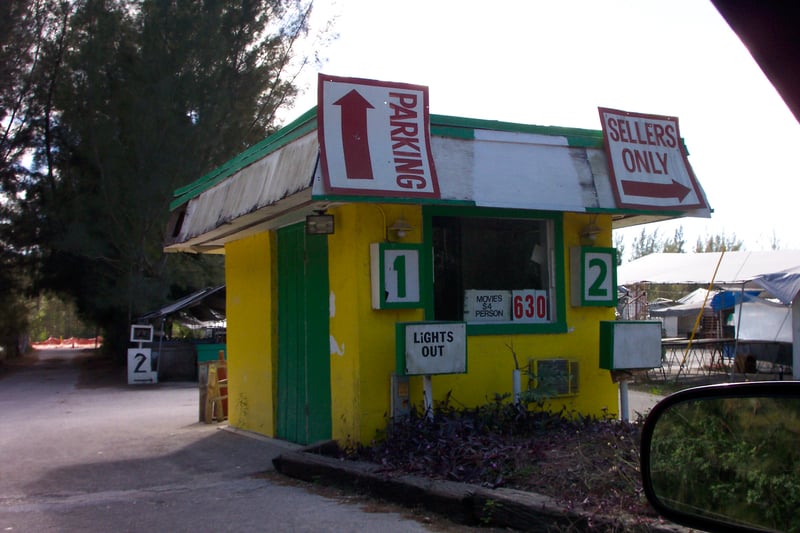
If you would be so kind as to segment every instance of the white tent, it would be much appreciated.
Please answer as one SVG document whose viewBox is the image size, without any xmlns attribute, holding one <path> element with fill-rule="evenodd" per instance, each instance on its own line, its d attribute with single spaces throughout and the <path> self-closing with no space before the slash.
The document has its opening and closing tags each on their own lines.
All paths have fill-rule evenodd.
<svg viewBox="0 0 800 533">
<path fill-rule="evenodd" d="M 617 267 L 618 285 L 631 285 L 641 283 L 701 284 L 706 285 L 725 286 L 760 287 L 787 305 L 791 304 L 791 335 L 793 346 L 793 377 L 800 380 L 800 300 L 797 296 L 800 291 L 800 251 L 779 250 L 752 252 L 743 251 L 707 253 L 665 253 L 651 254 Z M 787 333 L 783 330 L 777 336 L 785 338 Z M 743 311 L 743 318 L 748 311 Z"/>
<path fill-rule="evenodd" d="M 795 266 L 785 270 L 758 275 L 752 279 L 753 283 L 763 288 L 782 302 L 786 304 L 791 304 L 794 300 L 800 290 L 800 266 Z"/>
<path fill-rule="evenodd" d="M 696 316 L 702 308 L 705 315 L 713 313 L 711 306 L 712 298 L 720 291 L 709 291 L 705 289 L 699 288 L 688 294 L 671 304 L 650 307 L 650 314 L 656 316 L 662 317 L 673 316 Z"/>
<path fill-rule="evenodd" d="M 703 253 L 654 253 L 619 266 L 617 270 L 617 281 L 619 285 L 629 285 L 638 283 L 675 284 L 683 283 L 707 285 L 713 278 L 716 285 L 740 284 L 766 274 L 799 269 L 794 272 L 800 274 L 800 251 L 742 251 Z"/>
</svg>

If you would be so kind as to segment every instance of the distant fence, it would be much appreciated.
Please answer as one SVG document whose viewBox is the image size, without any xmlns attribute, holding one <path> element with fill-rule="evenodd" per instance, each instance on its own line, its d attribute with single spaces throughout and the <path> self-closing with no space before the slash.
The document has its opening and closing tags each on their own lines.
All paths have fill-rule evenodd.
<svg viewBox="0 0 800 533">
<path fill-rule="evenodd" d="M 88 349 L 99 348 L 102 344 L 103 338 L 99 336 L 92 338 L 78 338 L 74 337 L 66 338 L 57 338 L 51 337 L 44 341 L 30 343 L 33 349 Z"/>
</svg>

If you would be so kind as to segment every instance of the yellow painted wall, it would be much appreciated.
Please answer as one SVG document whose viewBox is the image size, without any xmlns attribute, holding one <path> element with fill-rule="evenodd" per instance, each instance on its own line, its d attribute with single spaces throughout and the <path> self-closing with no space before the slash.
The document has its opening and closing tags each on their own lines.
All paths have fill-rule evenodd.
<svg viewBox="0 0 800 533">
<path fill-rule="evenodd" d="M 331 343 L 332 436 L 341 443 L 366 443 L 375 437 L 375 431 L 386 426 L 390 405 L 390 377 L 395 369 L 394 323 L 423 320 L 423 310 L 371 310 L 370 243 L 384 241 L 384 228 L 402 215 L 414 228 L 403 242 L 421 242 L 421 208 L 417 206 L 350 204 L 329 210 L 336 218 L 336 232 L 329 237 L 329 271 L 331 307 L 330 335 Z"/>
<path fill-rule="evenodd" d="M 266 232 L 226 244 L 226 283 L 229 422 L 231 426 L 271 436 L 275 435 L 276 428 L 277 336 L 276 278 L 275 243 L 274 232 Z"/>
<path fill-rule="evenodd" d="M 336 233 L 329 237 L 329 270 L 331 298 L 331 360 L 333 437 L 341 443 L 367 443 L 376 436 L 376 431 L 385 427 L 390 413 L 390 378 L 395 369 L 395 323 L 424 320 L 423 310 L 372 310 L 369 265 L 369 243 L 386 240 L 384 229 L 402 215 L 415 228 L 402 242 L 421 242 L 422 211 L 420 206 L 352 204 L 329 210 L 336 218 Z M 470 336 L 468 340 L 468 374 L 433 377 L 434 400 L 441 402 L 449 393 L 454 405 L 476 406 L 491 401 L 495 394 L 510 394 L 512 390 L 513 348 L 522 366 L 533 358 L 565 358 L 579 361 L 579 395 L 550 401 L 549 408 L 600 416 L 618 413 L 617 386 L 612 383 L 608 372 L 599 369 L 599 321 L 614 319 L 614 308 L 592 307 L 574 308 L 569 305 L 569 247 L 580 245 L 579 231 L 591 221 L 588 215 L 565 214 L 563 219 L 566 317 L 568 332 L 560 334 Z M 591 218 L 602 230 L 595 246 L 611 247 L 611 220 L 608 216 Z M 422 402 L 421 377 L 411 377 L 411 401 L 419 406 Z"/>
<path fill-rule="evenodd" d="M 476 406 L 492 401 L 496 394 L 511 394 L 513 389 L 514 351 L 520 366 L 526 366 L 531 359 L 565 358 L 579 362 L 579 395 L 555 398 L 547 401 L 546 408 L 556 412 L 563 410 L 571 414 L 578 413 L 597 416 L 618 415 L 618 386 L 612 382 L 608 371 L 599 369 L 599 321 L 615 319 L 614 308 L 602 307 L 571 307 L 570 302 L 570 271 L 569 248 L 580 245 L 580 230 L 590 222 L 589 216 L 566 213 L 563 219 L 566 321 L 568 330 L 564 334 L 504 335 L 481 335 L 468 337 L 468 373 L 464 375 L 433 376 L 432 383 L 435 401 L 442 401 L 449 392 L 452 405 Z M 592 221 L 602 229 L 594 246 L 611 247 L 611 217 L 591 217 Z M 412 397 L 418 405 L 422 403 L 422 377 L 411 377 Z M 522 390 L 526 389 L 527 379 L 522 377 Z"/>
</svg>

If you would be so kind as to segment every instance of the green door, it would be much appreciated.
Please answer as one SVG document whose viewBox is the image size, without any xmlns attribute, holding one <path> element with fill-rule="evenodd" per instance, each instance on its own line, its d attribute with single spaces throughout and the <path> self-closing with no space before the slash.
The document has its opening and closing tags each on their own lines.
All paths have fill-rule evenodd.
<svg viewBox="0 0 800 533">
<path fill-rule="evenodd" d="M 295 443 L 306 444 L 331 438 L 330 359 L 329 328 L 329 295 L 327 257 L 327 235 L 306 235 L 303 223 L 278 230 L 278 319 L 279 327 L 277 433 L 279 438 Z"/>
</svg>

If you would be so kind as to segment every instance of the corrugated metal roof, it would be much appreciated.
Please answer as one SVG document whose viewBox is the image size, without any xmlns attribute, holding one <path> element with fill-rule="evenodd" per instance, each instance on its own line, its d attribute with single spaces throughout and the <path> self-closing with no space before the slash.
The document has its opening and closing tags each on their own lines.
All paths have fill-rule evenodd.
<svg viewBox="0 0 800 533">
<path fill-rule="evenodd" d="M 174 210 L 234 174 L 286 145 L 296 139 L 316 130 L 316 107 L 305 113 L 292 122 L 264 140 L 239 154 L 224 164 L 186 186 L 176 189 L 169 210 Z"/>
<path fill-rule="evenodd" d="M 138 318 L 136 322 L 149 322 L 172 315 L 184 310 L 190 310 L 190 315 L 200 322 L 218 321 L 225 320 L 226 312 L 226 301 L 225 284 L 217 287 L 201 289 L 159 309 L 147 313 Z"/>
<path fill-rule="evenodd" d="M 289 143 L 317 129 L 317 108 L 313 107 L 295 120 L 261 142 L 248 149 L 217 168 L 188 185 L 176 189 L 169 209 L 174 210 L 236 173 Z M 439 115 L 431 115 L 431 133 L 436 136 L 466 139 L 473 139 L 475 130 L 488 130 L 536 134 L 566 138 L 569 146 L 603 148 L 602 132 L 598 130 L 520 124 L 507 122 Z"/>
<path fill-rule="evenodd" d="M 314 131 L 288 144 L 281 146 L 221 180 L 199 193 L 188 202 L 182 223 L 173 241 L 177 243 L 185 242 L 260 209 L 275 204 L 281 200 L 310 187 L 318 155 L 318 141 Z"/>
<path fill-rule="evenodd" d="M 619 217 L 634 215 L 655 220 L 687 215 L 685 211 L 667 212 L 617 209 L 611 184 L 601 131 L 514 123 L 438 115 L 431 115 L 431 150 L 439 178 L 440 203 L 458 203 L 491 207 L 557 211 L 609 213 Z M 275 225 L 277 218 L 284 217 L 283 223 L 301 220 L 303 215 L 333 202 L 367 200 L 362 198 L 330 196 L 324 189 L 318 167 L 319 149 L 316 108 L 312 108 L 286 127 L 193 183 L 174 192 L 171 238 L 165 247 L 169 251 L 217 251 L 228 241 Z M 709 216 L 709 209 L 690 213 L 695 216 Z"/>
</svg>

